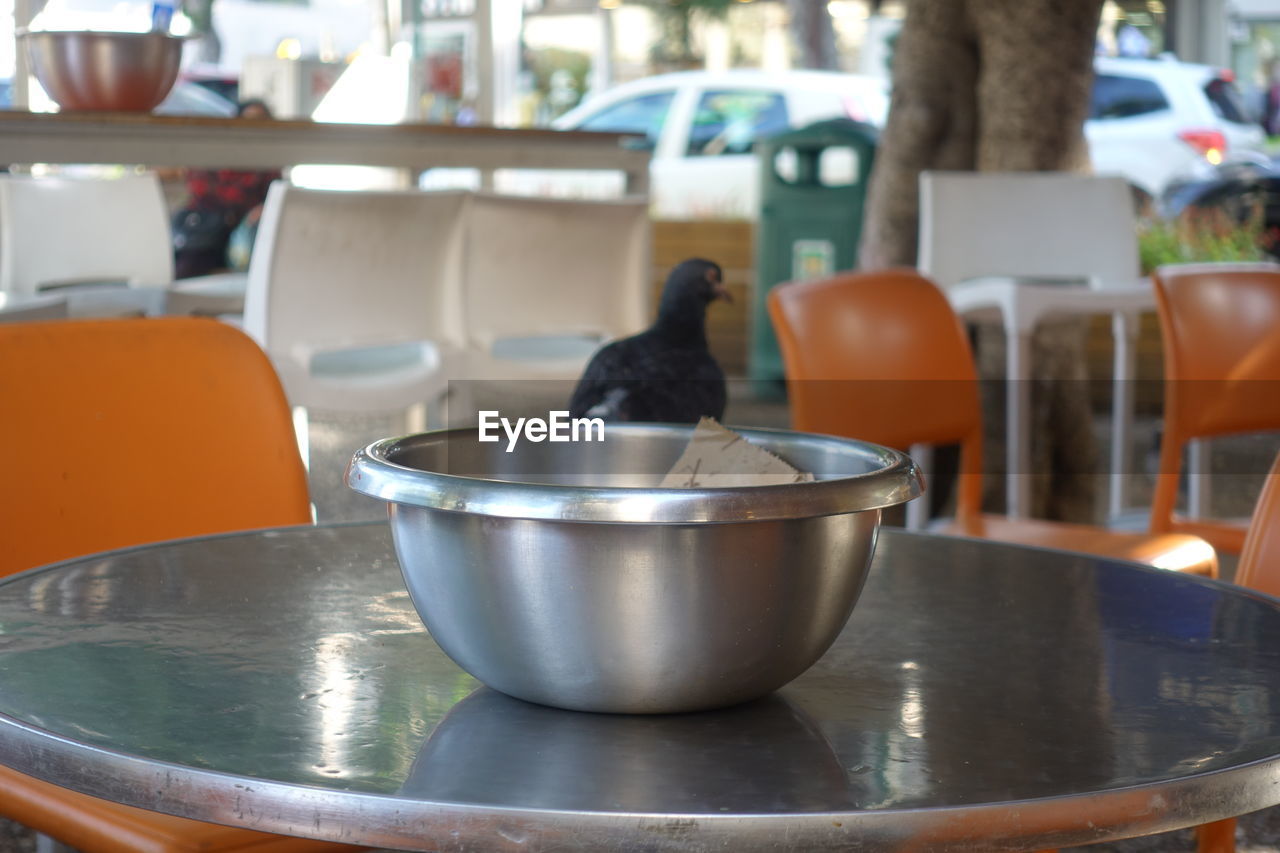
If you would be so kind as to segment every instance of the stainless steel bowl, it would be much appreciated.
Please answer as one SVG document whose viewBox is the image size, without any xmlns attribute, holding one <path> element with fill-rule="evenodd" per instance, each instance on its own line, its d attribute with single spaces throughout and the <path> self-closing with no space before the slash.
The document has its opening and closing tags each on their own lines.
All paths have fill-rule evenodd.
<svg viewBox="0 0 1280 853">
<path fill-rule="evenodd" d="M 184 39 L 157 31 L 148 33 L 50 30 L 21 32 L 33 73 L 48 94 L 63 110 L 149 112 L 161 103 L 173 87 L 178 75 Z"/>
<path fill-rule="evenodd" d="M 508 453 L 505 442 L 480 442 L 477 430 L 450 430 L 379 441 L 356 453 L 345 475 L 352 489 L 390 502 L 390 519 L 399 561 L 414 605 L 435 640 L 454 661 L 488 686 L 521 699 L 574 710 L 634 713 L 681 712 L 725 706 L 767 694 L 801 674 L 825 652 L 844 626 L 863 586 L 883 508 L 909 500 L 922 491 L 919 474 L 908 456 L 863 442 L 783 431 L 741 430 L 747 438 L 820 478 L 813 483 L 716 489 L 664 489 L 651 486 L 674 464 L 691 435 L 690 426 L 608 425 L 603 442 L 520 442 Z"/>
</svg>

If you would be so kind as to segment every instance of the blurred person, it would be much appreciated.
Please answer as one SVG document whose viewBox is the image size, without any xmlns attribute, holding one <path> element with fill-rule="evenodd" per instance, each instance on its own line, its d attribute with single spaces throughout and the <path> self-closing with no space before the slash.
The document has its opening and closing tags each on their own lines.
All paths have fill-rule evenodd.
<svg viewBox="0 0 1280 853">
<path fill-rule="evenodd" d="M 183 207 L 175 213 L 172 224 L 176 278 L 188 278 L 230 268 L 243 269 L 247 264 L 248 250 L 245 242 L 250 246 L 270 183 L 282 176 L 280 170 L 252 171 L 225 169 L 190 169 L 185 174 L 187 197 Z M 257 98 L 239 103 L 237 114 L 241 118 L 262 120 L 273 117 L 266 103 Z M 235 260 L 227 256 L 233 233 L 237 233 Z"/>
<path fill-rule="evenodd" d="M 1261 117 L 1260 123 L 1266 133 L 1270 136 L 1280 135 L 1280 61 L 1273 59 L 1265 63 L 1265 83 L 1262 89 Z"/>
<path fill-rule="evenodd" d="M 474 98 L 465 98 L 461 102 L 454 116 L 454 124 L 460 126 L 475 126 L 478 122 L 478 112 Z"/>
<path fill-rule="evenodd" d="M 1139 58 L 1149 58 L 1151 47 L 1151 41 L 1140 29 L 1130 23 L 1126 22 L 1118 28 L 1116 38 L 1118 55 L 1122 57 Z"/>
</svg>

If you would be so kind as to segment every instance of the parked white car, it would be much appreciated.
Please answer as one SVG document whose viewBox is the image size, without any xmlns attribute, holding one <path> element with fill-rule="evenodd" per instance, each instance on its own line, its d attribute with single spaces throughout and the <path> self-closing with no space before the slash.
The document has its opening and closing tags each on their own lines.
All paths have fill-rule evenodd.
<svg viewBox="0 0 1280 853">
<path fill-rule="evenodd" d="M 1084 126 L 1094 172 L 1123 175 L 1133 184 L 1156 197 L 1175 181 L 1203 178 L 1219 163 L 1263 157 L 1265 135 L 1261 127 L 1250 120 L 1229 73 L 1211 67 L 1165 59 L 1096 58 L 1090 117 Z"/>
<path fill-rule="evenodd" d="M 755 217 L 759 205 L 758 162 L 753 150 L 757 139 L 826 119 L 844 116 L 882 127 L 889 105 L 888 84 L 880 78 L 835 72 L 734 70 L 719 72 L 692 71 L 658 75 L 623 84 L 593 97 L 553 122 L 555 129 L 624 132 L 644 138 L 652 153 L 651 192 L 655 216 L 667 218 L 706 217 Z M 607 197 L 621 193 L 622 177 L 612 173 L 541 170 L 498 170 L 494 179 L 498 191 L 528 194 L 581 197 Z M 421 185 L 431 188 L 478 184 L 474 170 L 440 170 L 426 172 Z"/>
</svg>

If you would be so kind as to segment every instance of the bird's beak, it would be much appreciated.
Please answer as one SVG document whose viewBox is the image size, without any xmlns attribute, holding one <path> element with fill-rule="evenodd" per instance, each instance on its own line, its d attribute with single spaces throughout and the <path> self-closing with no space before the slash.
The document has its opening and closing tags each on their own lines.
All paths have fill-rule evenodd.
<svg viewBox="0 0 1280 853">
<path fill-rule="evenodd" d="M 732 304 L 734 300 L 732 294 L 725 284 L 721 281 L 713 281 L 713 300 L 720 299 Z"/>
</svg>

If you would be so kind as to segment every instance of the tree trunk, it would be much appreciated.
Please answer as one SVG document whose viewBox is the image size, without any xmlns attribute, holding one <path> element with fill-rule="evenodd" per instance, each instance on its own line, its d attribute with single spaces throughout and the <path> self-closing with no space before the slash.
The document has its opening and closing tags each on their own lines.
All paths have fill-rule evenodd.
<svg viewBox="0 0 1280 853">
<path fill-rule="evenodd" d="M 916 264 L 919 176 L 926 169 L 980 170 L 1072 170 L 1086 167 L 1082 125 L 1087 114 L 1095 33 L 1102 0 L 912 0 L 895 48 L 892 106 L 877 154 L 868 197 L 868 215 L 859 252 L 863 268 Z"/>
<path fill-rule="evenodd" d="M 651 51 L 651 59 L 655 73 L 696 69 L 700 64 L 694 53 L 692 42 L 692 6 L 684 2 L 675 2 L 660 5 L 658 13 L 661 24 L 661 37 L 654 45 Z"/>
<path fill-rule="evenodd" d="M 918 177 L 926 169 L 994 171 L 1088 170 L 1083 125 L 1088 109 L 1094 41 L 1103 0 L 912 0 L 895 48 L 892 104 L 869 185 L 867 214 L 860 249 L 860 266 L 865 269 L 917 264 Z M 1096 473 L 1097 448 L 1091 431 L 1081 322 L 1050 323 L 1037 332 L 1033 348 L 1034 380 L 1047 391 L 1033 399 L 1033 468 L 1039 475 L 1033 493 L 1033 514 L 1093 522 L 1092 478 Z M 989 405 L 984 414 L 989 440 L 986 456 L 992 494 L 1003 493 L 1002 416 Z M 980 333 L 978 355 L 983 374 L 1003 377 L 999 335 L 988 329 Z"/>
<path fill-rule="evenodd" d="M 211 28 L 200 35 L 198 41 L 197 61 L 216 66 L 221 60 L 222 47 L 220 39 L 215 30 Z"/>
<path fill-rule="evenodd" d="M 182 7 L 192 23 L 193 32 L 198 35 L 197 50 L 197 61 L 215 65 L 221 60 L 221 41 L 213 26 L 212 13 L 213 0 L 185 0 Z"/>
<path fill-rule="evenodd" d="M 785 0 L 790 22 L 789 27 L 795 51 L 797 68 L 838 70 L 839 64 L 836 49 L 834 26 L 825 0 Z"/>
</svg>

